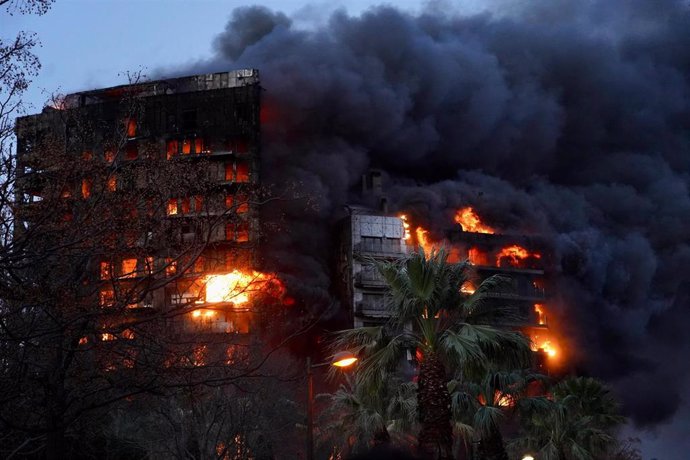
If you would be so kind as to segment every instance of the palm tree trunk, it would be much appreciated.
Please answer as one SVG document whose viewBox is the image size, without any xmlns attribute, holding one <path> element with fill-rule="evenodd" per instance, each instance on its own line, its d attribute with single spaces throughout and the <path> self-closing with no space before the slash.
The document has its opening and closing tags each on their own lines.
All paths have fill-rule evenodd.
<svg viewBox="0 0 690 460">
<path fill-rule="evenodd" d="M 418 383 L 417 399 L 421 429 L 418 440 L 420 453 L 427 459 L 452 459 L 451 401 L 447 386 L 447 381 L 445 369 L 438 356 L 434 353 L 428 353 L 421 362 Z"/>
<path fill-rule="evenodd" d="M 479 460 L 508 460 L 508 458 L 500 431 L 498 429 L 494 429 L 487 435 L 481 439 L 478 448 L 478 454 Z"/>
</svg>

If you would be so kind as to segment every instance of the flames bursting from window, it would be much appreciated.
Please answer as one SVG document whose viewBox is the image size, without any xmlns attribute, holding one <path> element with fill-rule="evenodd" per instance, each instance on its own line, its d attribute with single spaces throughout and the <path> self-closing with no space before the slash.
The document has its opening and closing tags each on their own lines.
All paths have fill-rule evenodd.
<svg viewBox="0 0 690 460">
<path fill-rule="evenodd" d="M 457 211 L 454 218 L 455 222 L 460 225 L 465 232 L 469 232 L 491 234 L 495 233 L 494 229 L 482 223 L 479 217 L 475 212 L 472 207 L 466 207 Z"/>
<path fill-rule="evenodd" d="M 533 253 L 518 245 L 512 245 L 504 248 L 496 255 L 496 266 L 499 267 L 509 266 L 514 267 L 525 267 L 529 258 L 537 259 L 541 259 L 541 254 L 535 252 Z"/>
<path fill-rule="evenodd" d="M 215 303 L 228 302 L 237 305 L 243 305 L 248 303 L 256 293 L 262 292 L 277 297 L 283 293 L 284 289 L 283 285 L 274 275 L 266 274 L 260 272 L 254 271 L 243 272 L 238 270 L 225 274 L 220 274 L 206 275 L 204 279 L 206 293 L 205 297 L 206 303 Z"/>
<path fill-rule="evenodd" d="M 531 347 L 532 351 L 543 351 L 549 359 L 553 359 L 557 358 L 560 352 L 557 342 L 552 336 L 550 330 L 541 328 L 533 328 L 528 334 L 532 342 Z"/>
</svg>

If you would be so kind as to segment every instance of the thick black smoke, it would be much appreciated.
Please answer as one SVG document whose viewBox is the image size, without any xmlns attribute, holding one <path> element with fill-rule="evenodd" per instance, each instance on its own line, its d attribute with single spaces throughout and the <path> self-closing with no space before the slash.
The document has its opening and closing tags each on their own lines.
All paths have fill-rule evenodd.
<svg viewBox="0 0 690 460">
<path fill-rule="evenodd" d="M 271 263 L 279 263 L 287 274 L 327 298 L 332 262 L 332 224 L 352 198 L 362 174 L 371 166 L 387 172 L 388 195 L 397 209 L 415 208 L 429 225 L 439 228 L 451 222 L 452 209 L 472 204 L 488 223 L 506 231 L 545 234 L 553 241 L 561 277 L 558 288 L 563 300 L 559 315 L 588 371 L 618 385 L 627 410 L 639 424 L 653 424 L 670 418 L 684 395 L 690 348 L 690 196 L 688 192 L 690 165 L 690 12 L 684 2 L 669 0 L 542 0 L 518 6 L 505 2 L 502 16 L 484 14 L 469 17 L 431 11 L 415 16 L 387 7 L 373 9 L 356 18 L 337 11 L 322 28 L 298 30 L 285 15 L 256 7 L 236 9 L 216 43 L 217 57 L 184 70 L 184 74 L 255 66 L 261 71 L 268 119 L 264 125 L 262 171 L 265 181 L 278 184 L 299 183 L 315 203 L 299 201 L 281 204 L 285 230 L 269 237 Z"/>
</svg>

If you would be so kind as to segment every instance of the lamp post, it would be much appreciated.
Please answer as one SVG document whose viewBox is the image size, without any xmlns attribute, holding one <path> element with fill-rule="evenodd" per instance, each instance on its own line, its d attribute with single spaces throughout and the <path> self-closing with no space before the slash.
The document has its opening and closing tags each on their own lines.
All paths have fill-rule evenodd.
<svg viewBox="0 0 690 460">
<path fill-rule="evenodd" d="M 338 352 L 333 355 L 331 361 L 316 364 L 312 364 L 311 357 L 306 357 L 307 387 L 308 392 L 307 395 L 307 460 L 314 460 L 314 437 L 313 424 L 314 414 L 313 373 L 313 369 L 316 368 L 330 365 L 343 368 L 350 366 L 358 359 L 350 353 L 346 352 Z"/>
</svg>

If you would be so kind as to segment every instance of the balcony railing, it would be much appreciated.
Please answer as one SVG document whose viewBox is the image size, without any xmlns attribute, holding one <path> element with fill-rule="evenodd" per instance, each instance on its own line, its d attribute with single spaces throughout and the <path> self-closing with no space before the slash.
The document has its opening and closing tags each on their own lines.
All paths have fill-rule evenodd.
<svg viewBox="0 0 690 460">
<path fill-rule="evenodd" d="M 360 272 L 356 274 L 355 280 L 358 285 L 362 286 L 379 287 L 383 287 L 387 284 L 385 280 L 378 270 L 373 271 L 366 270 Z"/>
<path fill-rule="evenodd" d="M 362 314 L 372 316 L 389 316 L 389 313 L 384 303 L 377 302 L 376 303 L 364 301 L 356 302 L 356 312 Z"/>
<path fill-rule="evenodd" d="M 355 253 L 371 255 L 375 256 L 388 257 L 400 257 L 404 255 L 405 251 L 403 247 L 397 245 L 395 246 L 373 246 L 366 244 L 358 243 L 353 246 L 353 250 Z"/>
</svg>

